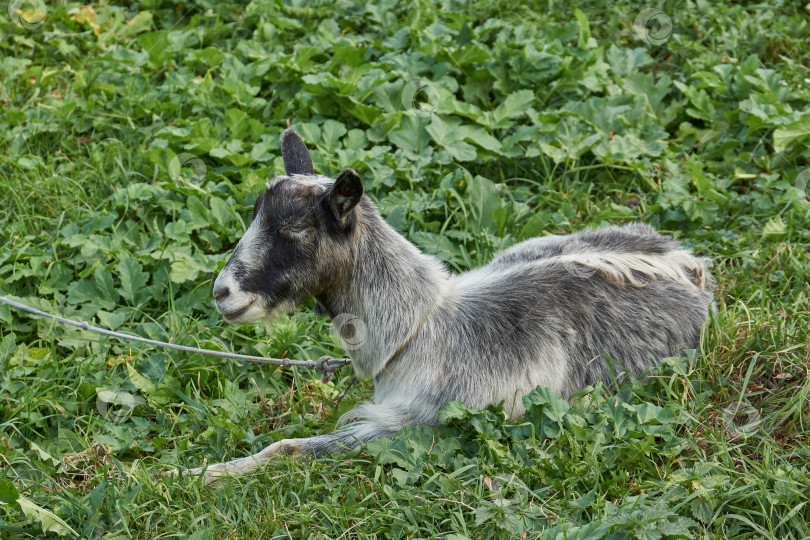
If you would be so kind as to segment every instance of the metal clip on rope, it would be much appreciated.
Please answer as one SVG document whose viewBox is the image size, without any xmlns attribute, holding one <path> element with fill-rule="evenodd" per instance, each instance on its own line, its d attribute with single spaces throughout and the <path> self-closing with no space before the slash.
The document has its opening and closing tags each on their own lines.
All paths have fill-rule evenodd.
<svg viewBox="0 0 810 540">
<path fill-rule="evenodd" d="M 350 359 L 337 359 L 330 356 L 322 356 L 316 361 L 267 358 L 255 356 L 216 351 L 201 348 L 189 347 L 153 340 L 133 335 L 113 331 L 91 325 L 86 321 L 81 322 L 51 314 L 9 299 L 0 296 L 0 302 L 38 316 L 48 318 L 67 325 L 78 327 L 86 331 L 90 331 L 124 340 L 134 341 L 150 345 L 187 352 L 237 360 L 244 360 L 248 362 L 281 365 L 285 367 L 302 367 L 322 373 L 321 379 L 325 384 L 337 370 L 351 363 Z"/>
</svg>

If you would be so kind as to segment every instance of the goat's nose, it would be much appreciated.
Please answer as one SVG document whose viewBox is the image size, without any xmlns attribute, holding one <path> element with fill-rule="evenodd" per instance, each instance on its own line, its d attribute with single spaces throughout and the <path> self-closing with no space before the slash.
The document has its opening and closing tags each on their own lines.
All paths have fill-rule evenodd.
<svg viewBox="0 0 810 540">
<path fill-rule="evenodd" d="M 219 287 L 215 286 L 213 292 L 214 297 L 217 302 L 221 301 L 228 297 L 230 293 L 228 287 L 224 286 Z"/>
</svg>

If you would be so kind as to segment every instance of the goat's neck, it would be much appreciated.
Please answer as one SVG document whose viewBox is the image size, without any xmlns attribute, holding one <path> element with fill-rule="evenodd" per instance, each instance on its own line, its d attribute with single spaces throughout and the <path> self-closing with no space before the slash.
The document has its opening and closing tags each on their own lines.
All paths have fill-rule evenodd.
<svg viewBox="0 0 810 540">
<path fill-rule="evenodd" d="M 351 357 L 358 375 L 375 377 L 384 367 L 386 363 L 419 329 L 434 308 L 451 277 L 437 259 L 422 252 L 377 216 L 373 216 L 356 235 L 353 245 L 353 259 L 351 275 L 335 290 L 322 295 L 319 300 L 326 308 L 337 327 L 349 322 L 355 328 L 344 328 L 342 333 L 347 351 Z"/>
</svg>

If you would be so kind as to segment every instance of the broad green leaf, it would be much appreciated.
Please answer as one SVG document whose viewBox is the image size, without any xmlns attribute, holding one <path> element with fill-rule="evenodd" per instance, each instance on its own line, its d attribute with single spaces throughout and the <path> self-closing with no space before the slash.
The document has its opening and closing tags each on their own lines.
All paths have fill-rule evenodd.
<svg viewBox="0 0 810 540">
<path fill-rule="evenodd" d="M 547 388 L 539 386 L 523 397 L 523 403 L 526 410 L 526 418 L 534 424 L 540 437 L 551 438 L 558 438 L 565 426 L 564 421 L 571 408 L 568 402 Z"/>
<path fill-rule="evenodd" d="M 543 153 L 544 154 L 552 159 L 555 163 L 560 164 L 567 160 L 569 157 L 565 150 L 544 142 L 540 142 L 539 145 Z"/>
<path fill-rule="evenodd" d="M 327 152 L 335 152 L 340 146 L 339 140 L 348 131 L 343 123 L 330 119 L 325 121 L 322 127 L 321 134 L 322 137 L 321 144 Z"/>
<path fill-rule="evenodd" d="M 706 500 L 702 498 L 695 498 L 690 506 L 691 511 L 693 516 L 703 523 L 708 524 L 710 523 L 714 513 L 714 506 Z"/>
<path fill-rule="evenodd" d="M 321 139 L 321 127 L 313 122 L 305 122 L 301 123 L 297 131 L 304 141 L 309 143 L 313 143 Z"/>
<path fill-rule="evenodd" d="M 35 443 L 31 442 L 31 450 L 37 453 L 39 459 L 43 461 L 48 463 L 53 466 L 57 466 L 61 463 L 59 459 L 52 456 L 52 455 Z"/>
<path fill-rule="evenodd" d="M 596 521 L 580 527 L 575 525 L 566 523 L 554 526 L 544 530 L 542 537 L 545 540 L 602 540 L 610 532 L 610 528 L 600 522 Z M 616 538 L 625 538 L 617 533 Z"/>
<path fill-rule="evenodd" d="M 232 206 L 222 199 L 214 196 L 210 201 L 211 212 L 217 223 L 225 227 L 229 226 L 231 222 L 233 214 Z"/>
<path fill-rule="evenodd" d="M 187 206 L 191 219 L 192 224 L 195 229 L 209 226 L 213 219 L 211 212 L 205 206 L 201 200 L 196 196 L 192 195 L 187 198 Z"/>
<path fill-rule="evenodd" d="M 763 228 L 762 232 L 762 236 L 766 238 L 771 237 L 779 237 L 784 236 L 787 232 L 787 226 L 781 219 L 777 217 L 773 217 L 767 222 Z"/>
<path fill-rule="evenodd" d="M 151 27 L 153 19 L 152 13 L 144 11 L 137 14 L 124 25 L 120 35 L 123 37 L 129 37 L 145 31 Z"/>
<path fill-rule="evenodd" d="M 469 43 L 451 53 L 448 53 L 448 57 L 458 65 L 461 66 L 472 64 L 480 64 L 490 59 L 491 55 L 487 49 L 475 43 Z"/>
<path fill-rule="evenodd" d="M 157 388 L 154 384 L 139 373 L 135 369 L 130 363 L 125 363 L 130 380 L 134 386 L 144 393 L 149 394 L 154 393 Z"/>
<path fill-rule="evenodd" d="M 650 403 L 642 403 L 636 407 L 636 412 L 639 424 L 644 424 L 658 419 L 658 418 L 661 413 L 662 408 Z"/>
<path fill-rule="evenodd" d="M 455 419 L 463 419 L 468 415 L 467 410 L 463 403 L 459 401 L 451 401 L 444 405 L 438 412 L 438 420 L 440 424 L 446 424 Z"/>
<path fill-rule="evenodd" d="M 113 241 L 110 237 L 94 234 L 85 236 L 83 235 L 76 235 L 75 237 L 66 239 L 65 244 L 72 246 L 80 246 L 81 248 L 80 252 L 83 257 L 90 257 L 94 255 L 99 251 L 113 251 Z"/>
<path fill-rule="evenodd" d="M 39 523 L 44 533 L 51 532 L 61 536 L 68 536 L 79 537 L 78 533 L 71 528 L 67 523 L 50 511 L 39 506 L 25 497 L 20 496 L 16 500 L 26 517 Z"/>
<path fill-rule="evenodd" d="M 810 113 L 801 116 L 798 120 L 780 127 L 775 130 L 773 134 L 774 148 L 774 152 L 783 152 L 792 144 L 802 141 L 810 136 Z"/>
<path fill-rule="evenodd" d="M 453 129 L 458 127 L 461 122 L 457 119 L 448 119 L 448 121 L 443 120 L 437 115 L 432 115 L 430 124 L 426 126 L 426 130 L 432 137 L 434 141 L 444 148 L 458 161 L 470 161 L 476 159 L 476 152 L 473 146 L 459 139 L 461 135 Z"/>
<path fill-rule="evenodd" d="M 392 475 L 397 482 L 399 486 L 405 488 L 410 485 L 414 484 L 415 482 L 420 476 L 421 471 L 416 471 L 412 470 L 408 471 L 397 468 L 392 469 Z"/>
<path fill-rule="evenodd" d="M 27 347 L 27 353 L 28 357 L 34 360 L 42 360 L 46 358 L 51 351 L 49 348 L 41 347 Z"/>
<path fill-rule="evenodd" d="M 94 283 L 94 282 L 88 279 L 83 279 L 73 283 L 68 288 L 68 302 L 74 304 L 88 303 L 97 307 L 108 310 L 113 310 L 117 305 L 107 297 L 101 293 Z"/>
<path fill-rule="evenodd" d="M 121 290 L 122 296 L 133 304 L 136 304 L 141 296 L 142 289 L 146 286 L 149 278 L 148 274 L 143 271 L 141 263 L 136 259 L 132 257 L 124 257 L 117 263 L 116 268 L 121 284 Z"/>
<path fill-rule="evenodd" d="M 8 504 L 12 504 L 17 501 L 19 497 L 19 493 L 16 487 L 12 481 L 7 478 L 3 478 L 5 479 L 0 480 L 0 503 Z"/>
<path fill-rule="evenodd" d="M 354 149 L 358 150 L 366 147 L 368 140 L 364 131 L 359 129 L 353 129 L 348 131 L 347 135 L 344 140 L 344 146 L 348 149 Z"/>
<path fill-rule="evenodd" d="M 123 325 L 130 317 L 130 313 L 125 311 L 120 311 L 108 312 L 103 310 L 99 310 L 96 315 L 102 325 L 103 326 L 113 330 L 117 329 Z"/>
<path fill-rule="evenodd" d="M 225 53 L 216 47 L 208 47 L 197 50 L 189 51 L 192 57 L 197 61 L 206 66 L 216 66 L 222 63 L 225 57 Z"/>
<path fill-rule="evenodd" d="M 416 154 L 425 150 L 430 142 L 431 137 L 426 128 L 428 124 L 429 120 L 416 115 L 406 115 L 403 116 L 398 128 L 389 133 L 388 138 L 390 142 L 405 150 L 409 151 Z"/>
<path fill-rule="evenodd" d="M 177 252 L 176 259 L 172 261 L 170 277 L 171 281 L 175 283 L 182 283 L 196 280 L 202 272 L 213 272 L 217 267 L 217 262 L 211 257 L 199 253 L 192 255 L 187 253 Z"/>
<path fill-rule="evenodd" d="M 484 505 L 476 508 L 474 512 L 475 516 L 475 525 L 480 526 L 488 522 L 493 519 L 496 515 L 496 511 L 492 505 Z"/>
<path fill-rule="evenodd" d="M 458 161 L 471 161 L 477 158 L 477 154 L 473 146 L 463 141 L 453 141 L 443 145 L 446 150 Z"/>
<path fill-rule="evenodd" d="M 224 121 L 225 126 L 231 130 L 231 134 L 234 139 L 241 139 L 248 128 L 249 115 L 240 109 L 232 108 L 226 111 Z"/>
<path fill-rule="evenodd" d="M 499 153 L 501 152 L 501 142 L 490 134 L 487 130 L 480 126 L 465 125 L 458 128 L 458 133 L 460 137 L 471 143 L 476 144 L 481 147 L 494 152 Z"/>
<path fill-rule="evenodd" d="M 336 99 L 347 112 L 368 126 L 373 126 L 374 124 L 380 116 L 381 111 L 376 107 L 369 105 L 360 102 L 352 96 L 336 96 Z"/>
<path fill-rule="evenodd" d="M 418 246 L 429 253 L 433 254 L 448 262 L 456 264 L 464 264 L 464 260 L 458 247 L 455 242 L 451 241 L 448 237 L 425 231 L 418 231 L 410 235 L 410 239 Z"/>
<path fill-rule="evenodd" d="M 10 332 L 0 340 L 0 366 L 10 358 L 11 358 L 16 349 L 16 333 Z M 4 321 L 10 326 L 11 322 L 9 317 L 9 321 Z M 0 314 L 2 314 L 2 310 L 0 310 Z"/>
<path fill-rule="evenodd" d="M 94 272 L 95 284 L 99 292 L 113 304 L 117 301 L 119 296 L 113 284 L 113 279 L 111 273 L 105 268 L 98 266 Z"/>
<path fill-rule="evenodd" d="M 535 99 L 534 91 L 526 89 L 517 91 L 509 94 L 506 98 L 493 112 L 494 118 L 499 122 L 505 119 L 510 119 L 519 117 L 526 114 L 528 110 L 531 106 Z"/>
<path fill-rule="evenodd" d="M 171 54 L 169 50 L 170 43 L 168 37 L 168 32 L 164 30 L 150 32 L 141 35 L 137 38 L 138 44 L 148 53 L 151 63 L 155 66 L 160 66 L 164 64 Z"/>
<path fill-rule="evenodd" d="M 544 212 L 538 212 L 533 215 L 526 223 L 520 231 L 519 237 L 523 239 L 531 238 L 539 235 L 550 220 L 550 215 Z"/>
<path fill-rule="evenodd" d="M 118 406 L 122 406 L 129 411 L 140 405 L 146 405 L 147 401 L 141 397 L 133 394 L 117 387 L 96 387 L 97 403 L 102 403 L 109 408 Z"/>
<path fill-rule="evenodd" d="M 416 464 L 412 447 L 404 437 L 399 437 L 392 439 L 376 439 L 367 444 L 366 450 L 369 454 L 377 458 L 381 464 L 386 464 L 393 463 L 400 467 L 409 469 Z"/>
<path fill-rule="evenodd" d="M 612 44 L 607 50 L 605 54 L 605 60 L 614 74 L 623 78 L 638 74 L 647 66 L 654 63 L 654 59 L 650 55 L 647 49 L 642 47 L 631 49 L 623 48 Z M 651 90 L 647 88 L 647 93 Z"/>
</svg>

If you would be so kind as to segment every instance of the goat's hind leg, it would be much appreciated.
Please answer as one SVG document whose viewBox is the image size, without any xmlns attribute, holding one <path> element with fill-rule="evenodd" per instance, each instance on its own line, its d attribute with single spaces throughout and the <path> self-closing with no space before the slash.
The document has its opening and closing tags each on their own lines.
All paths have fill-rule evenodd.
<svg viewBox="0 0 810 540">
<path fill-rule="evenodd" d="M 328 435 L 322 435 L 309 438 L 285 439 L 274 443 L 257 453 L 250 456 L 222 463 L 218 463 L 203 467 L 184 470 L 181 475 L 188 476 L 195 476 L 204 475 L 203 482 L 207 485 L 221 481 L 228 477 L 244 475 L 254 472 L 272 459 L 286 455 L 298 457 L 317 457 L 349 451 L 372 439 L 382 436 L 394 434 L 377 430 L 371 430 L 358 426 L 354 430 L 351 425 L 348 428 Z"/>
</svg>

